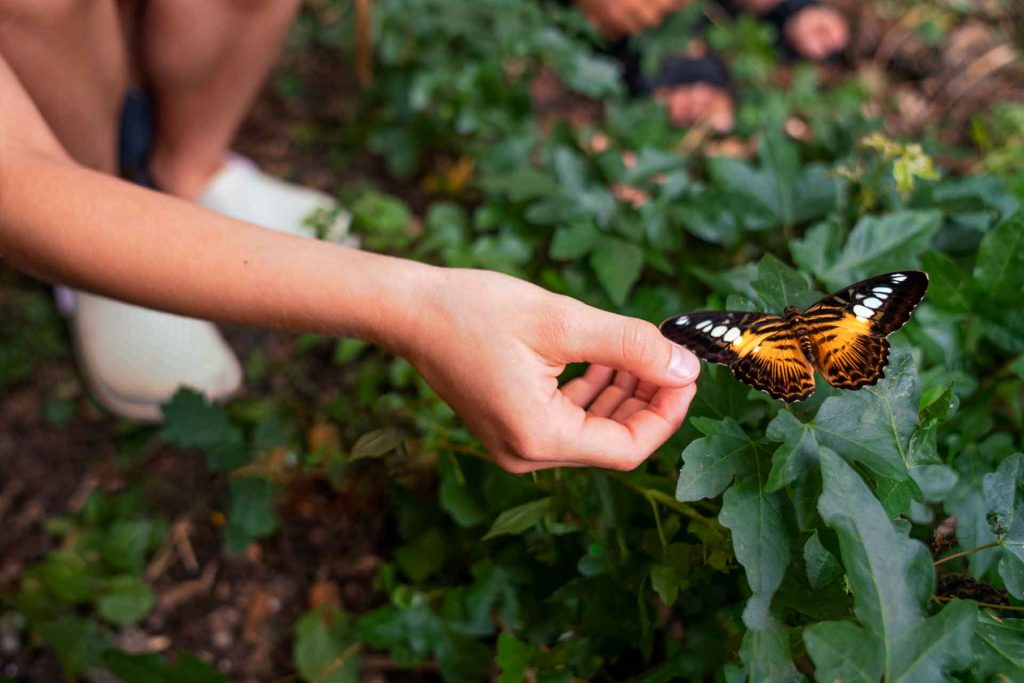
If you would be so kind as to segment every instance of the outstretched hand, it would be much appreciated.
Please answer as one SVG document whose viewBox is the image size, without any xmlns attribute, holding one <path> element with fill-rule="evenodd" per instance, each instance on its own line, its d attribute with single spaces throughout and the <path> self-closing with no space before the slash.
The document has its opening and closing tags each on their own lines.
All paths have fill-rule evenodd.
<svg viewBox="0 0 1024 683">
<path fill-rule="evenodd" d="M 693 396 L 700 363 L 690 352 L 664 338 L 652 323 L 602 311 L 511 277 L 485 271 L 455 269 L 446 272 L 441 294 L 430 307 L 417 313 L 418 321 L 396 346 L 413 363 L 437 392 L 456 410 L 501 468 L 517 473 L 562 466 L 596 466 L 625 471 L 637 467 L 680 427 Z M 559 386 L 558 377 L 571 362 L 592 363 L 583 376 Z"/>
</svg>

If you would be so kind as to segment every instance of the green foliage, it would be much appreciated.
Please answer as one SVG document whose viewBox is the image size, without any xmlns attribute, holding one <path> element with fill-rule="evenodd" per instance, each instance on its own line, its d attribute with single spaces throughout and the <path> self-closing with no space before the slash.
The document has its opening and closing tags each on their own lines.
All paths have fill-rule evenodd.
<svg viewBox="0 0 1024 683">
<path fill-rule="evenodd" d="M 339 610 L 325 607 L 305 614 L 297 623 L 295 629 L 294 660 L 303 680 L 318 683 L 351 683 L 359 681 L 358 643 L 353 640 L 351 618 Z"/>
<path fill-rule="evenodd" d="M 65 356 L 68 351 L 61 329 L 58 316 L 49 294 L 37 291 L 22 291 L 5 286 L 0 289 L 0 389 L 32 377 L 37 365 L 44 361 Z"/>
<path fill-rule="evenodd" d="M 1020 626 L 996 610 L 979 609 L 971 596 L 937 592 L 936 573 L 963 572 L 1016 600 L 1019 581 L 1014 452 L 1021 448 L 1021 263 L 1019 201 L 998 177 L 945 178 L 921 147 L 869 134 L 878 130 L 861 113 L 865 90 L 858 82 L 838 83 L 826 94 L 813 68 L 799 68 L 788 92 L 771 88 L 770 34 L 743 20 L 714 26 L 711 40 L 733 57 L 736 80 L 762 86 L 740 94 L 739 131 L 759 138 L 754 158 L 690 158 L 677 154 L 680 133 L 665 126 L 664 113 L 647 102 L 611 102 L 596 129 L 558 124 L 542 135 L 508 99 L 523 86 L 517 70 L 490 110 L 504 125 L 504 137 L 451 123 L 449 111 L 418 111 L 443 133 L 419 136 L 447 153 L 473 158 L 470 201 L 438 200 L 427 209 L 421 234 L 395 248 L 444 265 L 497 268 L 593 304 L 656 321 L 688 308 L 737 307 L 776 312 L 788 305 L 806 306 L 830 290 L 887 270 L 924 267 L 931 275 L 931 291 L 903 332 L 897 334 L 884 381 L 852 393 L 823 386 L 804 404 L 785 407 L 740 384 L 724 369 L 706 367 L 686 425 L 647 468 L 630 474 L 565 471 L 514 478 L 463 454 L 478 450 L 448 414 L 430 420 L 404 413 L 416 427 L 403 432 L 402 453 L 429 452 L 437 456 L 439 510 L 405 493 L 393 499 L 402 543 L 377 577 L 389 603 L 357 619 L 359 637 L 408 667 L 433 658 L 448 681 L 479 680 L 490 661 L 501 680 L 621 679 L 658 680 L 879 680 L 928 681 L 966 675 L 975 666 L 1014 674 L 1021 655 L 1003 646 Z M 957 517 L 955 559 L 936 568 L 924 540 L 951 514 Z M 431 412 L 437 397 L 407 388 L 403 398 L 390 394 L 380 403 Z M 374 112 L 404 110 L 390 86 L 375 88 Z M 405 75 L 452 67 L 408 51 Z M 812 132 L 802 144 L 784 134 L 782 122 L 794 117 L 807 121 Z M 386 9 L 381 23 L 406 39 L 420 31 Z M 386 463 L 398 456 L 369 436 L 361 443 Z M 377 118 L 379 135 L 398 136 L 395 120 Z M 652 50 L 671 43 L 666 33 L 641 37 Z M 480 104 L 466 92 L 462 107 Z M 685 638 L 670 635 L 685 623 Z"/>
<path fill-rule="evenodd" d="M 78 514 L 66 518 L 51 520 L 48 527 L 63 539 L 62 545 L 24 573 L 18 590 L 10 604 L 27 618 L 30 626 L 57 654 L 64 669 L 72 676 L 103 664 L 119 652 L 113 647 L 115 629 L 137 625 L 154 607 L 154 594 L 143 576 L 146 559 L 161 543 L 167 527 L 162 521 L 145 516 L 142 508 L 140 491 L 136 490 L 114 497 L 92 494 Z"/>
</svg>

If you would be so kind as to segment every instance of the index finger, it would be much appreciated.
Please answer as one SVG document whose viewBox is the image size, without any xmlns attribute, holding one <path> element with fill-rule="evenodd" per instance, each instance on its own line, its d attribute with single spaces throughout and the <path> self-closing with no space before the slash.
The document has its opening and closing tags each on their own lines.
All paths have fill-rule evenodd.
<svg viewBox="0 0 1024 683">
<path fill-rule="evenodd" d="M 622 421 L 590 415 L 575 406 L 581 418 L 576 429 L 568 430 L 561 434 L 553 450 L 558 453 L 558 460 L 617 470 L 631 470 L 638 466 L 679 429 L 696 391 L 696 386 L 692 384 L 680 388 L 661 387 L 651 400 L 648 406 L 634 413 Z"/>
</svg>

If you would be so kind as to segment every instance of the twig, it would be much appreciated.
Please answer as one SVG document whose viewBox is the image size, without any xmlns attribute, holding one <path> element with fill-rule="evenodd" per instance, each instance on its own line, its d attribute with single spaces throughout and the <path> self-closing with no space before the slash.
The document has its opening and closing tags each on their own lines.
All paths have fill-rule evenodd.
<svg viewBox="0 0 1024 683">
<path fill-rule="evenodd" d="M 990 609 L 1024 612 L 1024 606 L 1004 605 L 982 602 L 978 601 L 974 601 L 978 606 Z M 932 599 L 938 602 L 946 603 L 956 599 L 963 599 L 949 596 L 934 596 L 933 594 Z"/>
<path fill-rule="evenodd" d="M 943 558 L 939 559 L 934 562 L 934 566 L 938 566 L 942 564 L 958 558 L 971 555 L 980 551 L 1000 546 L 1003 544 L 999 541 L 995 541 L 987 544 L 954 553 Z"/>
</svg>

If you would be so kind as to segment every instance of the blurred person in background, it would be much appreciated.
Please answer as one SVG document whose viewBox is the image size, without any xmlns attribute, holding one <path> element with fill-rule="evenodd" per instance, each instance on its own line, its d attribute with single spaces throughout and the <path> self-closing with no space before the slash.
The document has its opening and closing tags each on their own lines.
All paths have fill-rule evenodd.
<svg viewBox="0 0 1024 683">
<path fill-rule="evenodd" d="M 594 28 L 610 40 L 619 41 L 612 50 L 623 62 L 627 84 L 634 95 L 652 94 L 667 107 L 670 122 L 681 127 L 703 123 L 720 132 L 732 130 L 734 120 L 734 103 L 729 91 L 729 80 L 724 66 L 698 40 L 680 47 L 679 53 L 664 60 L 652 78 L 646 79 L 639 74 L 639 58 L 628 44 L 630 38 L 664 22 L 669 15 L 692 6 L 696 0 L 577 0 L 577 4 Z M 723 4 L 726 11 L 747 13 L 763 19 L 774 26 L 784 52 L 790 57 L 824 61 L 837 55 L 846 48 L 850 41 L 848 23 L 838 11 L 815 0 L 728 0 Z"/>
</svg>

